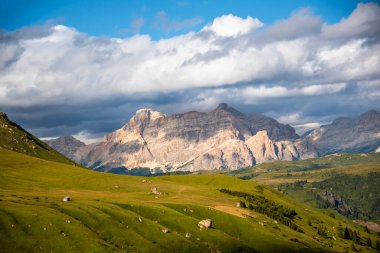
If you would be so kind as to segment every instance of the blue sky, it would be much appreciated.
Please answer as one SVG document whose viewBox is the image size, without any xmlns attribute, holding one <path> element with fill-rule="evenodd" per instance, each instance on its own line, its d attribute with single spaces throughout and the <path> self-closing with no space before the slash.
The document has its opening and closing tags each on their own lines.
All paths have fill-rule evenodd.
<svg viewBox="0 0 380 253">
<path fill-rule="evenodd" d="M 104 134 L 122 127 L 139 108 L 150 108 L 167 114 L 180 113 L 193 110 L 211 112 L 219 103 L 224 102 L 243 112 L 257 112 L 274 118 L 283 123 L 292 125 L 299 131 L 317 127 L 342 116 L 356 116 L 371 109 L 380 110 L 380 6 L 378 2 L 345 0 L 233 1 L 189 1 L 185 0 L 169 1 L 102 1 L 98 0 L 76 1 L 41 1 L 0 0 L 0 111 L 6 112 L 10 119 L 14 120 L 39 137 L 53 137 L 67 135 L 81 136 L 82 140 L 101 138 Z"/>
<path fill-rule="evenodd" d="M 191 1 L 183 0 L 149 1 L 112 0 L 108 1 L 100 0 L 67 0 L 63 1 L 39 0 L 0 0 L 0 28 L 8 30 L 15 30 L 25 26 L 37 25 L 49 22 L 62 24 L 76 29 L 87 34 L 97 36 L 127 37 L 137 33 L 149 34 L 154 39 L 166 38 L 192 30 L 197 30 L 217 17 L 227 13 L 242 17 L 251 16 L 259 19 L 266 24 L 271 24 L 278 20 L 286 18 L 299 9 L 307 7 L 311 9 L 314 14 L 321 17 L 325 22 L 334 23 L 347 16 L 354 10 L 359 1 L 351 0 L 300 0 L 284 1 L 268 0 L 264 1 L 252 0 L 241 1 L 225 0 L 209 0 Z M 157 26 L 157 17 L 164 12 L 168 20 L 167 27 Z M 187 25 L 180 25 L 185 20 L 194 20 Z M 171 27 L 170 22 L 178 24 Z"/>
</svg>

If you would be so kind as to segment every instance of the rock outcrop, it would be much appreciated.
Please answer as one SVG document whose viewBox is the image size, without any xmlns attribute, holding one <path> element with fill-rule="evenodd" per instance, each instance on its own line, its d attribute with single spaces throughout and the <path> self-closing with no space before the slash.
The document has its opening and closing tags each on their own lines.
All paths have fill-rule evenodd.
<svg viewBox="0 0 380 253">
<path fill-rule="evenodd" d="M 371 110 L 355 118 L 342 117 L 335 120 L 329 125 L 323 126 L 309 133 L 305 138 L 306 143 L 309 143 L 315 146 L 318 152 L 319 156 L 336 153 L 349 153 L 372 152 L 377 150 L 380 146 L 380 112 L 373 110 Z"/>
<path fill-rule="evenodd" d="M 121 128 L 105 136 L 102 142 L 78 148 L 71 158 L 91 168 L 106 171 L 116 168 L 137 168 L 146 167 L 156 171 L 189 171 L 219 169 L 227 168 L 235 169 L 273 160 L 289 160 L 302 159 L 316 156 L 316 152 L 312 146 L 300 139 L 291 126 L 282 124 L 271 118 L 257 114 L 244 114 L 224 104 L 220 104 L 216 109 L 208 113 L 194 111 L 186 113 L 168 116 L 150 109 L 144 109 L 138 110 L 128 123 Z"/>
</svg>

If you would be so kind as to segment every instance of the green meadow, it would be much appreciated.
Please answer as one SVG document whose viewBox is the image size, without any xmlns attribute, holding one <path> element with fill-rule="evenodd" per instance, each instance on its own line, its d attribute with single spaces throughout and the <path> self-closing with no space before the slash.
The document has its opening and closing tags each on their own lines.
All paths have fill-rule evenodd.
<svg viewBox="0 0 380 253">
<path fill-rule="evenodd" d="M 227 175 L 214 174 L 204 175 L 182 175 L 155 177 L 144 177 L 116 175 L 92 171 L 78 166 L 49 161 L 0 148 L 0 252 L 7 252 L 343 252 L 351 249 L 353 241 L 341 238 L 338 226 L 347 227 L 358 232 L 363 243 L 368 237 L 375 243 L 378 237 L 374 232 L 366 233 L 362 227 L 343 217 L 334 218 L 316 209 L 298 202 L 280 192 L 252 181 L 241 180 Z M 295 210 L 297 215 L 293 220 L 304 232 L 298 232 L 266 215 L 247 209 L 236 207 L 236 203 L 245 199 L 221 193 L 222 188 L 258 196 L 262 196 L 276 204 Z M 198 228 L 198 221 L 212 218 L 213 228 L 205 229 Z M 362 252 L 375 252 L 375 250 L 359 243 L 354 246 Z M 318 228 L 322 226 L 326 228 L 325 234 L 321 235 Z M 72 200 L 67 202 L 62 201 L 63 196 L 70 196 Z M 155 186 L 161 194 L 154 194 L 150 191 Z"/>
</svg>

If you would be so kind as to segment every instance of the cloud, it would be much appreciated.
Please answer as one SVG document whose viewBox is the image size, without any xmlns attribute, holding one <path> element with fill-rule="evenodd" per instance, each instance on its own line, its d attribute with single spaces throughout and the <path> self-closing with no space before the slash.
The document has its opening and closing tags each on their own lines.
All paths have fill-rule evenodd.
<svg viewBox="0 0 380 253">
<path fill-rule="evenodd" d="M 40 136 L 54 136 L 62 134 L 75 134 L 86 130 L 88 134 L 99 134 L 120 127 L 138 107 L 149 106 L 168 113 L 181 112 L 194 109 L 207 111 L 220 102 L 229 102 L 244 111 L 257 111 L 274 117 L 297 114 L 314 122 L 326 122 L 336 116 L 360 113 L 368 109 L 379 109 L 380 52 L 379 27 L 380 8 L 376 3 L 358 4 L 351 15 L 336 24 L 327 24 L 308 9 L 303 9 L 294 13 L 288 18 L 269 25 L 263 25 L 261 21 L 252 17 L 241 18 L 230 14 L 218 17 L 198 31 L 191 32 L 156 41 L 145 35 L 137 34 L 128 38 L 114 38 L 89 36 L 71 27 L 51 24 L 35 27 L 28 27 L 12 32 L 0 31 L 0 109 L 5 110 Z M 170 19 L 164 11 L 156 15 L 157 27 L 167 31 L 187 30 L 200 24 L 204 21 L 198 18 L 179 21 Z M 136 19 L 132 25 L 136 31 L 145 23 L 143 19 Z M 297 122 L 293 124 L 305 124 L 309 122 Z"/>
<path fill-rule="evenodd" d="M 256 29 L 257 29 L 263 26 L 263 24 L 258 18 L 253 18 L 249 16 L 245 19 L 236 16 L 229 14 L 214 19 L 213 23 L 203 28 L 203 31 L 213 31 L 216 35 L 224 37 L 235 37 L 249 33 Z"/>
<path fill-rule="evenodd" d="M 332 25 L 327 25 L 327 24 L 322 27 L 322 36 L 328 38 L 342 40 L 362 38 L 370 38 L 378 40 L 380 37 L 380 26 L 378 25 L 380 22 L 380 8 L 378 4 L 374 3 L 366 3 L 368 4 L 359 3 L 357 7 L 348 18 L 343 18 L 339 23 Z"/>
<path fill-rule="evenodd" d="M 158 11 L 155 17 L 154 24 L 155 27 L 165 32 L 175 31 L 179 31 L 189 29 L 201 24 L 204 20 L 200 17 L 197 17 L 189 19 L 179 20 L 172 20 L 170 19 L 165 11 Z"/>
</svg>

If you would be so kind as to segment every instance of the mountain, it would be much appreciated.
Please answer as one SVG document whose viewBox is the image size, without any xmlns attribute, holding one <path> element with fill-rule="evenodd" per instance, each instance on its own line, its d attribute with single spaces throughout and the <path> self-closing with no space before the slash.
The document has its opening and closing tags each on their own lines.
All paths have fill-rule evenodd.
<svg viewBox="0 0 380 253">
<path fill-rule="evenodd" d="M 45 140 L 45 144 L 46 143 L 51 147 L 67 157 L 74 160 L 75 158 L 75 152 L 81 147 L 87 146 L 86 145 L 86 144 L 78 140 L 72 136 L 63 136 L 65 137 L 60 137 L 55 139 L 47 140 Z"/>
<path fill-rule="evenodd" d="M 26 131 L 20 126 L 13 122 L 9 120 L 6 114 L 0 111 L 0 147 L 21 153 L 27 154 L 33 156 L 52 161 L 70 164 L 74 164 L 74 162 L 70 160 L 50 147 L 45 143 Z"/>
<path fill-rule="evenodd" d="M 347 153 L 370 152 L 374 151 L 380 147 L 380 112 L 373 110 L 371 110 L 357 117 L 352 118 L 346 117 L 342 117 L 335 120 L 329 125 L 326 125 L 314 130 L 305 137 L 308 142 L 315 146 L 318 152 L 319 156 L 336 153 Z"/>
<path fill-rule="evenodd" d="M 126 168 L 130 169 L 146 167 L 158 171 L 185 171 L 208 170 L 226 168 L 235 169 L 273 160 L 296 160 L 317 156 L 314 148 L 307 142 L 300 140 L 294 129 L 288 125 L 284 125 L 271 118 L 256 113 L 246 114 L 240 112 L 226 104 L 220 104 L 216 109 L 208 113 L 192 111 L 186 113 L 167 116 L 159 112 L 148 109 L 138 110 L 128 123 L 121 128 L 107 135 L 102 142 L 77 148 L 75 153 L 69 156 L 76 161 L 97 170 L 108 171 L 114 169 Z M 57 148 L 60 152 L 64 153 L 63 149 Z"/>
</svg>

